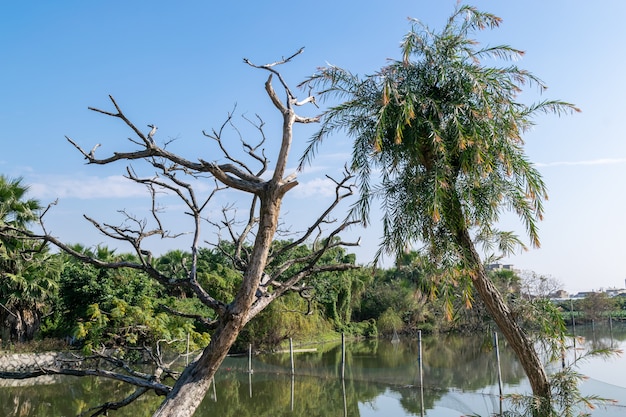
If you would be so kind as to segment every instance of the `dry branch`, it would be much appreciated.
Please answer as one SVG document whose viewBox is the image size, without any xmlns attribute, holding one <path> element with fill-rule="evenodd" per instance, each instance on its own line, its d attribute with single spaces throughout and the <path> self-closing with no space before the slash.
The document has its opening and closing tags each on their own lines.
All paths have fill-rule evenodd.
<svg viewBox="0 0 626 417">
<path fill-rule="evenodd" d="M 92 111 L 120 120 L 131 130 L 133 137 L 128 139 L 137 148 L 128 152 L 115 152 L 103 157 L 96 156 L 99 143 L 88 151 L 71 138 L 66 138 L 86 159 L 88 164 L 106 165 L 120 161 L 128 163 L 142 161 L 155 171 L 154 175 L 139 175 L 130 165 L 126 170 L 126 178 L 147 187 L 151 200 L 150 214 L 156 227 L 124 210 L 125 221 L 120 226 L 100 222 L 85 216 L 92 226 L 108 238 L 128 242 L 138 260 L 103 261 L 78 250 L 48 233 L 41 220 L 42 234 L 19 230 L 0 224 L 0 233 L 17 233 L 24 238 L 41 240 L 42 244 L 51 244 L 77 259 L 100 268 L 130 268 L 142 272 L 167 287 L 178 286 L 191 290 L 198 299 L 215 313 L 205 316 L 181 312 L 166 306 L 161 307 L 170 314 L 197 320 L 213 330 L 210 343 L 198 358 L 185 369 L 172 388 L 157 381 L 164 369 L 158 353 L 152 358 L 158 366 L 156 374 L 149 379 L 133 373 L 112 359 L 104 359 L 127 371 L 127 375 L 98 369 L 82 370 L 48 368 L 29 373 L 1 373 L 0 377 L 25 378 L 48 374 L 57 374 L 83 376 L 94 375 L 125 381 L 139 388 L 124 400 L 98 406 L 93 410 L 100 414 L 133 401 L 149 389 L 167 397 L 154 416 L 191 416 L 206 391 L 213 376 L 244 325 L 279 296 L 289 291 L 299 291 L 310 302 L 303 280 L 318 273 L 353 269 L 358 267 L 349 263 L 322 265 L 316 264 L 326 252 L 339 246 L 358 245 L 341 240 L 338 235 L 357 222 L 348 219 L 338 222 L 329 217 L 341 201 L 352 194 L 351 175 L 346 169 L 343 179 L 335 182 L 335 197 L 312 224 L 291 243 L 271 254 L 271 250 L 280 222 L 281 204 L 286 193 L 298 185 L 295 174 L 284 176 L 293 140 L 293 128 L 296 123 L 316 123 L 320 118 L 297 115 L 294 108 L 316 102 L 313 96 L 298 100 L 275 67 L 289 62 L 301 53 L 301 49 L 291 56 L 266 65 L 257 65 L 244 59 L 249 66 L 270 72 L 264 88 L 272 103 L 282 116 L 282 134 L 271 178 L 265 179 L 260 176 L 269 171 L 269 162 L 262 147 L 266 140 L 263 120 L 257 116 L 257 121 L 245 120 L 253 125 L 259 138 L 256 142 L 245 138 L 233 124 L 233 114 L 229 113 L 219 129 L 201 133 L 216 143 L 226 163 L 220 164 L 202 159 L 191 160 L 171 152 L 153 141 L 155 129 L 146 135 L 125 114 L 113 97 L 109 96 L 115 112 L 89 107 Z M 157 201 L 161 192 L 176 196 L 185 206 L 184 212 L 193 218 L 193 228 L 190 232 L 191 259 L 182 263 L 186 277 L 161 271 L 144 244 L 146 239 L 154 237 L 178 237 L 183 234 L 167 231 Z M 217 300 L 198 280 L 198 254 L 202 226 L 206 223 L 228 235 L 233 247 L 225 248 L 226 242 L 218 241 L 213 246 L 231 259 L 234 268 L 241 272 L 242 282 L 233 300 Z M 250 197 L 246 218 L 240 223 L 228 204 L 222 211 L 222 219 L 211 218 L 204 214 L 216 193 L 227 189 L 234 189 L 246 193 Z M 321 233 L 331 223 L 334 228 L 312 248 L 310 255 L 297 257 L 291 256 L 290 251 L 309 241 L 315 232 Z M 225 132 L 227 126 L 233 127 L 244 153 L 254 167 L 226 147 Z M 207 178 L 215 184 L 206 196 L 201 197 L 193 181 Z M 272 84 L 276 78 L 287 99 L 282 102 Z M 258 298 L 256 292 L 269 287 L 273 289 Z M 290 260 L 275 266 L 275 260 L 284 256 Z"/>
</svg>

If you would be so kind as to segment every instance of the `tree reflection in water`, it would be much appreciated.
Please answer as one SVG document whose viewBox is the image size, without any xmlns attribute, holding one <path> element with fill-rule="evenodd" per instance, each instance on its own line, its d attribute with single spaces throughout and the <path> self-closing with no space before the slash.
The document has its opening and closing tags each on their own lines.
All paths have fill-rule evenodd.
<svg viewBox="0 0 626 417">
<path fill-rule="evenodd" d="M 347 344 L 346 352 L 345 410 L 348 416 L 360 416 L 364 409 L 376 407 L 377 399 L 384 397 L 394 397 L 400 405 L 403 413 L 398 416 L 420 415 L 421 407 L 418 381 L 417 342 L 406 340 L 398 344 L 392 344 L 387 341 L 370 341 Z M 489 339 L 471 337 L 445 336 L 424 338 L 423 352 L 424 360 L 424 406 L 427 414 L 442 397 L 451 390 L 476 390 L 495 385 L 496 381 L 495 362 Z M 225 367 L 232 375 L 217 380 L 217 402 L 205 401 L 202 406 L 205 411 L 202 415 L 238 416 L 257 415 L 286 415 L 290 410 L 291 386 L 289 382 L 290 362 L 288 354 L 261 355 L 254 362 L 254 394 L 252 399 L 246 398 L 247 388 L 242 386 L 246 363 L 231 358 Z M 343 387 L 341 383 L 341 347 L 337 345 L 324 345 L 315 352 L 297 353 L 296 358 L 296 375 L 293 394 L 295 403 L 294 411 L 288 414 L 294 416 L 341 415 L 344 408 Z M 506 351 L 503 357 L 503 372 L 508 383 L 517 385 L 525 375 L 511 352 Z M 378 410 L 384 415 L 385 410 Z"/>
<path fill-rule="evenodd" d="M 346 416 L 355 417 L 376 416 L 399 417 L 421 415 L 417 357 L 417 342 L 405 340 L 395 345 L 387 341 L 348 342 L 346 346 L 346 381 L 341 380 L 341 344 L 318 345 L 316 351 L 295 353 L 295 375 L 292 379 L 289 353 L 261 355 L 253 359 L 254 374 L 249 374 L 247 357 L 231 357 L 225 361 L 216 377 L 215 398 L 212 389 L 195 415 L 228 417 L 277 416 L 309 417 L 320 416 Z M 497 369 L 490 335 L 467 337 L 451 336 L 423 337 L 424 407 L 427 417 L 454 416 L 473 414 L 486 416 L 498 411 Z M 95 378 L 57 377 L 42 385 L 9 388 L 0 386 L 0 416 L 74 416 L 94 405 L 121 398 L 132 391 L 127 385 Z M 500 355 L 505 394 L 528 389 L 523 371 L 511 351 L 501 342 Z M 610 335 L 608 326 L 597 326 L 594 333 L 584 335 L 591 347 L 625 345 L 626 326 L 614 325 Z M 130 406 L 110 414 L 121 417 L 149 417 L 161 401 L 155 395 L 147 394 Z M 625 389 L 621 388 L 621 398 L 626 399 Z"/>
</svg>

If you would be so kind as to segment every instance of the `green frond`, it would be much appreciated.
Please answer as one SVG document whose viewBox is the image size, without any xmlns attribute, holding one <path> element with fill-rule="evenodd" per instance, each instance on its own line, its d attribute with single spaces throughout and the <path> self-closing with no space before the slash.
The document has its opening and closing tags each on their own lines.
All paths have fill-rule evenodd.
<svg viewBox="0 0 626 417">
<path fill-rule="evenodd" d="M 526 87 L 536 86 L 545 91 L 545 84 L 533 74 L 514 65 L 490 66 L 482 61 L 487 58 L 508 61 L 517 60 L 524 52 L 507 45 L 483 47 L 471 37 L 476 31 L 498 28 L 501 18 L 469 6 L 458 6 L 441 31 L 435 32 L 418 20 L 412 18 L 410 30 L 402 40 L 399 60 L 390 62 L 373 75 L 361 77 L 334 66 L 323 68 L 302 84 L 319 90 L 322 100 L 332 100 L 333 104 L 323 113 L 321 129 L 311 138 L 301 162 L 308 162 L 320 143 L 329 136 L 340 132 L 355 140 L 350 168 L 356 175 L 360 196 L 350 213 L 364 219 L 366 225 L 373 200 L 380 201 L 384 233 L 377 256 L 400 253 L 409 243 L 422 242 L 434 257 L 453 264 L 464 257 L 454 242 L 459 230 L 468 229 L 478 241 L 483 240 L 487 247 L 504 255 L 525 244 L 513 233 L 496 231 L 493 227 L 505 211 L 516 213 L 525 228 L 531 245 L 539 246 L 538 223 L 543 215 L 543 203 L 547 196 L 546 184 L 524 153 L 522 135 L 534 122 L 533 118 L 540 113 L 569 114 L 579 110 L 572 104 L 556 100 L 546 100 L 529 105 L 518 102 L 517 98 Z"/>
<path fill-rule="evenodd" d="M 551 114 L 555 114 L 558 116 L 573 114 L 582 111 L 577 107 L 570 103 L 558 100 L 546 100 L 530 105 L 523 114 L 525 116 L 529 116 L 538 113 Z"/>
<path fill-rule="evenodd" d="M 496 46 L 491 46 L 480 49 L 474 52 L 474 56 L 477 58 L 485 57 L 498 59 L 505 60 L 517 61 L 518 59 L 522 58 L 525 53 L 524 51 L 514 48 L 508 45 L 500 45 Z"/>
</svg>

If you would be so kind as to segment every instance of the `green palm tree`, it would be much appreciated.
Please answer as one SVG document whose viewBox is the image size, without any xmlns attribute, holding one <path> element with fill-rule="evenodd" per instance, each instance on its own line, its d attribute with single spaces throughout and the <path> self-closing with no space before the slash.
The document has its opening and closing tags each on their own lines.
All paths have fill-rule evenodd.
<svg viewBox="0 0 626 417">
<path fill-rule="evenodd" d="M 501 213 L 507 209 L 516 213 L 525 226 L 532 245 L 539 246 L 536 221 L 541 220 L 546 189 L 541 177 L 524 153 L 522 135 L 533 123 L 533 116 L 539 113 L 557 113 L 577 111 L 573 105 L 560 101 L 543 101 L 529 106 L 517 100 L 525 84 L 535 84 L 541 89 L 546 87 L 536 76 L 514 65 L 491 67 L 483 64 L 483 58 L 517 59 L 524 53 L 505 45 L 481 48 L 469 35 L 479 30 L 497 27 L 502 19 L 468 6 L 461 6 L 454 12 L 441 32 L 435 33 L 419 21 L 414 21 L 402 44 L 402 60 L 391 62 L 374 75 L 361 77 L 334 66 L 323 68 L 302 84 L 320 90 L 320 98 L 339 102 L 325 111 L 321 128 L 312 139 L 301 163 L 307 163 L 323 139 L 335 132 L 343 131 L 353 138 L 352 168 L 359 178 L 360 198 L 352 212 L 367 221 L 373 199 L 382 201 L 384 236 L 379 253 L 401 254 L 411 243 L 421 242 L 439 265 L 461 268 L 465 273 L 467 290 L 474 289 L 482 299 L 490 313 L 517 354 L 528 376 L 535 395 L 543 399 L 542 407 L 550 407 L 550 385 L 542 364 L 528 336 L 515 320 L 504 300 L 486 274 L 475 243 L 482 242 L 506 253 L 522 242 L 510 233 L 499 232 L 494 227 Z M 457 286 L 463 278 L 451 274 Z"/>
<path fill-rule="evenodd" d="M 0 227 L 7 226 L 11 229 L 0 234 L 0 319 L 3 331 L 0 337 L 4 340 L 24 341 L 32 338 L 40 325 L 42 316 L 49 307 L 46 303 L 55 292 L 58 285 L 60 265 L 39 242 L 19 236 L 11 228 L 24 229 L 37 218 L 41 207 L 36 199 L 25 199 L 29 187 L 22 185 L 22 178 L 10 179 L 0 175 Z"/>
</svg>

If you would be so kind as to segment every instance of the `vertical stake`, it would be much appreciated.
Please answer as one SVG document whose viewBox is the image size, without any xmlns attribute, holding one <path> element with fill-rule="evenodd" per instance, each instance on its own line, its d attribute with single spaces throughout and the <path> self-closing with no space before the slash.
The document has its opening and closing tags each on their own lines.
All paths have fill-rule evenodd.
<svg viewBox="0 0 626 417">
<path fill-rule="evenodd" d="M 188 331 L 187 333 L 187 337 L 186 354 L 186 365 L 190 364 L 189 363 L 189 357 L 190 339 L 190 335 Z"/>
<path fill-rule="evenodd" d="M 420 395 L 421 417 L 424 417 L 424 400 L 423 379 L 423 369 L 422 346 L 422 337 L 421 330 L 418 330 L 418 361 L 419 373 Z"/>
<path fill-rule="evenodd" d="M 250 343 L 249 346 L 248 364 L 249 372 L 248 370 L 249 388 L 249 397 L 252 398 L 252 375 L 253 371 L 251 363 L 252 361 L 252 348 Z"/>
<path fill-rule="evenodd" d="M 575 364 L 577 360 L 576 355 L 576 326 L 575 321 L 573 303 L 573 301 L 570 297 L 571 314 L 573 330 L 573 348 L 574 358 L 574 362 Z"/>
<path fill-rule="evenodd" d="M 250 343 L 249 345 L 248 363 L 248 371 L 250 374 L 253 373 L 252 364 L 252 348 Z"/>
<path fill-rule="evenodd" d="M 344 417 L 348 417 L 347 397 L 346 394 L 345 379 L 344 381 L 342 378 L 342 393 L 344 409 Z"/>
<path fill-rule="evenodd" d="M 341 369 L 341 379 L 344 380 L 345 376 L 345 358 L 346 354 L 345 347 L 345 335 L 342 331 L 342 350 Z"/>
<path fill-rule="evenodd" d="M 295 387 L 295 377 L 292 373 L 291 378 L 291 411 L 295 410 L 294 409 Z"/>
<path fill-rule="evenodd" d="M 292 377 L 295 373 L 294 368 L 294 360 L 293 347 L 292 338 L 289 339 L 290 355 L 291 369 L 291 373 Z"/>
<path fill-rule="evenodd" d="M 499 349 L 498 336 L 494 330 L 493 335 L 493 339 L 494 347 L 496 355 L 497 369 L 498 377 L 499 395 L 500 415 L 502 415 L 503 388 L 502 380 L 501 365 Z"/>
</svg>

